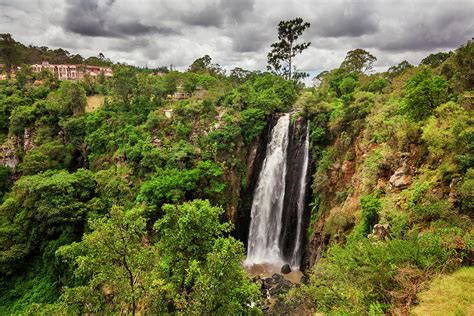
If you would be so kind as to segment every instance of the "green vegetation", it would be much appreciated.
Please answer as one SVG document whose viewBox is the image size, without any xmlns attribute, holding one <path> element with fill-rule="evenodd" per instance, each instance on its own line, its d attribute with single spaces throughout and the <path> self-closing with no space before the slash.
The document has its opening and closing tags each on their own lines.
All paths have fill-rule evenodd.
<svg viewBox="0 0 474 316">
<path fill-rule="evenodd" d="M 0 314 L 52 314 L 115 313 L 138 314 L 259 314 L 261 295 L 259 287 L 252 283 L 241 265 L 245 251 L 242 242 L 233 238 L 235 215 L 247 170 L 247 157 L 252 146 L 256 145 L 273 114 L 289 110 L 300 93 L 294 83 L 269 73 L 234 71 L 230 77 L 206 55 L 196 60 L 187 72 L 166 71 L 154 76 L 149 70 L 123 65 L 113 65 L 114 77 L 61 82 L 48 73 L 33 73 L 29 67 L 22 67 L 15 79 L 0 82 L 0 140 L 19 161 L 14 168 L 0 167 Z M 87 111 L 87 95 L 103 94 L 103 106 Z M 190 97 L 182 100 L 173 100 L 174 92 L 188 92 Z M 171 111 L 171 117 L 165 116 L 165 111 Z M 25 49 L 18 42 L 16 48 Z"/>
<path fill-rule="evenodd" d="M 471 315 L 474 311 L 474 295 L 472 289 L 472 285 L 474 282 L 474 267 L 462 268 L 450 275 L 435 278 L 430 284 L 428 289 L 419 294 L 419 299 L 420 303 L 410 312 L 414 315 Z"/>
<path fill-rule="evenodd" d="M 429 55 L 417 68 L 405 62 L 390 68 L 386 73 L 364 74 L 375 57 L 360 49 L 349 52 L 340 68 L 322 73 L 318 77 L 320 85 L 297 102 L 303 115 L 320 124 L 311 131 L 311 145 L 317 169 L 314 175 L 313 197 L 309 238 L 316 245 L 309 256 L 323 255 L 309 271 L 310 282 L 292 290 L 285 296 L 285 302 L 296 311 L 302 308 L 317 312 L 348 315 L 408 314 L 413 306 L 421 302 L 412 312 L 422 315 L 437 314 L 469 315 L 472 311 L 472 298 L 468 289 L 473 283 L 471 270 L 461 266 L 472 264 L 473 230 L 472 222 L 473 170 L 472 90 L 471 71 L 460 65 L 471 65 L 466 56 L 472 56 L 474 47 L 471 41 L 454 52 Z M 429 291 L 420 293 L 436 275 Z M 460 268 L 451 276 L 442 276 Z M 325 252 L 317 253 L 324 246 Z"/>
<path fill-rule="evenodd" d="M 252 282 L 241 265 L 245 252 L 243 243 L 233 237 L 246 228 L 235 227 L 241 194 L 248 189 L 249 157 L 255 151 L 276 114 L 296 109 L 298 117 L 310 120 L 310 152 L 315 162 L 308 228 L 309 259 L 314 265 L 307 270 L 309 282 L 293 288 L 282 298 L 289 308 L 332 314 L 356 315 L 407 314 L 418 301 L 422 303 L 413 312 L 427 313 L 437 308 L 448 311 L 438 292 L 453 288 L 452 302 L 459 302 L 458 314 L 470 313 L 468 286 L 472 284 L 472 270 L 462 266 L 472 265 L 474 162 L 472 100 L 472 56 L 474 49 L 472 40 L 454 52 L 429 55 L 417 68 L 405 61 L 382 73 L 370 73 L 376 58 L 362 48 L 350 51 L 339 68 L 321 73 L 318 88 L 304 90 L 297 80 L 303 77 L 293 68 L 292 59 L 310 44 L 295 42 L 309 25 L 298 19 L 279 23 L 279 41 L 268 58 L 276 74 L 234 68 L 229 75 L 207 55 L 196 59 L 184 73 L 161 68 L 159 73 L 121 64 L 113 65 L 103 56 L 86 60 L 62 50 L 27 47 L 2 34 L 0 56 L 12 66 L 45 58 L 52 62 L 72 62 L 113 66 L 114 78 L 88 78 L 73 82 L 59 81 L 49 72 L 35 73 L 25 65 L 14 79 L 0 81 L 0 136 L 2 165 L 0 169 L 0 314 L 199 314 L 238 315 L 262 313 L 262 293 L 258 282 Z M 86 111 L 88 96 L 100 94 L 104 105 Z M 430 290 L 419 295 L 435 276 Z"/>
</svg>

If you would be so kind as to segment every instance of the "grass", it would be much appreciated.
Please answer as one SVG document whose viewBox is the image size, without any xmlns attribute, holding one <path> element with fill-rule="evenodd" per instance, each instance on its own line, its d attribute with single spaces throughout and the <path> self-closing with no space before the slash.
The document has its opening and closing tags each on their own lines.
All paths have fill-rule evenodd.
<svg viewBox="0 0 474 316">
<path fill-rule="evenodd" d="M 465 315 L 474 315 L 474 266 L 461 269 L 450 275 L 441 276 L 434 279 L 427 290 L 419 294 L 420 304 L 411 311 L 411 315 L 454 315 L 458 316 Z"/>
<path fill-rule="evenodd" d="M 87 96 L 87 101 L 86 112 L 91 112 L 99 108 L 103 105 L 105 97 L 102 95 L 93 95 L 88 97 Z"/>
</svg>

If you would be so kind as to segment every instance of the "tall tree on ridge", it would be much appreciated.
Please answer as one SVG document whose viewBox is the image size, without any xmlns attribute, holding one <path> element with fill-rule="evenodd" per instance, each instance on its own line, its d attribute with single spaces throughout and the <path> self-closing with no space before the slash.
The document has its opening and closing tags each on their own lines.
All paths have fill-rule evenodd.
<svg viewBox="0 0 474 316">
<path fill-rule="evenodd" d="M 272 49 L 267 56 L 268 64 L 269 64 L 267 68 L 289 80 L 297 81 L 302 78 L 307 77 L 306 73 L 297 72 L 296 68 L 293 64 L 293 58 L 304 50 L 310 46 L 310 42 L 297 43 L 298 38 L 302 35 L 305 30 L 310 27 L 310 23 L 304 22 L 302 18 L 297 18 L 287 21 L 280 21 L 278 28 L 278 37 L 279 41 L 271 45 Z"/>
</svg>

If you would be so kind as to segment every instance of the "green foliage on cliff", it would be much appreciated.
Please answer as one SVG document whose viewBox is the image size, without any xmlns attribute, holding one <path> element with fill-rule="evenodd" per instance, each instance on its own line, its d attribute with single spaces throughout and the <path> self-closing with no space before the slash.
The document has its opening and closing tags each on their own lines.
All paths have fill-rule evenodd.
<svg viewBox="0 0 474 316">
<path fill-rule="evenodd" d="M 473 129 L 471 70 L 460 65 L 471 65 L 467 57 L 473 54 L 473 42 L 469 42 L 453 52 L 429 55 L 417 68 L 403 62 L 384 73 L 369 75 L 341 68 L 326 72 L 319 76 L 321 84 L 299 102 L 302 114 L 312 121 L 321 122 L 321 116 L 328 117 L 327 124 L 321 124 L 311 132 L 311 147 L 317 161 L 313 187 L 313 198 L 310 228 L 311 259 L 315 259 L 317 249 L 323 248 L 322 257 L 309 271 L 310 282 L 292 290 L 284 299 L 295 311 L 304 307 L 315 312 L 364 315 L 393 314 L 407 314 L 417 301 L 417 295 L 435 275 L 449 272 L 472 263 L 473 231 L 472 203 L 473 189 Z M 323 135 L 327 140 L 322 144 Z"/>
<path fill-rule="evenodd" d="M 235 220 L 241 187 L 247 173 L 247 157 L 252 146 L 256 146 L 272 115 L 290 109 L 299 92 L 293 83 L 268 73 L 249 72 L 239 80 L 226 76 L 219 67 L 202 60 L 190 72 L 164 71 L 156 76 L 148 70 L 124 65 L 114 65 L 114 78 L 97 77 L 73 82 L 59 81 L 47 73 L 38 74 L 23 66 L 16 80 L 0 81 L 0 140 L 17 163 L 14 169 L 0 167 L 0 314 L 144 313 L 246 314 L 259 312 L 260 291 L 250 280 L 241 266 L 245 251 L 242 243 L 228 235 L 234 233 L 230 220 Z M 104 105 L 91 111 L 86 97 L 97 93 L 104 95 Z M 191 93 L 185 100 L 174 100 L 174 92 Z"/>
</svg>

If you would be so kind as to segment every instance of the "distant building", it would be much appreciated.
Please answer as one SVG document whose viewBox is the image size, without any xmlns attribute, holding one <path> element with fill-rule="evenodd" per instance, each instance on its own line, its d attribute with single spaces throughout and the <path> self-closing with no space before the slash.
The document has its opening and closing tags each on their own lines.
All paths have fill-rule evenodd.
<svg viewBox="0 0 474 316">
<path fill-rule="evenodd" d="M 6 72 L 6 68 L 5 64 L 0 64 L 0 80 L 6 80 L 7 76 Z M 16 66 L 12 66 L 10 70 L 10 76 L 11 78 L 15 78 L 16 76 L 17 67 Z"/>
<path fill-rule="evenodd" d="M 167 118 L 171 118 L 173 113 L 173 109 L 167 109 L 163 111 L 165 112 L 164 113 Z"/>
<path fill-rule="evenodd" d="M 88 75 L 92 77 L 96 77 L 103 73 L 105 77 L 112 77 L 113 75 L 112 69 L 109 67 L 104 67 L 84 65 L 64 64 L 51 64 L 44 60 L 41 64 L 35 64 L 31 65 L 33 72 L 40 72 L 45 69 L 48 70 L 58 77 L 59 80 L 73 80 L 82 79 Z"/>
<path fill-rule="evenodd" d="M 175 92 L 173 95 L 173 100 L 183 100 L 188 98 L 192 95 L 191 94 L 184 92 Z"/>
<path fill-rule="evenodd" d="M 185 92 L 182 85 L 179 85 L 177 88 L 175 93 L 173 94 L 172 99 L 176 101 L 179 100 L 183 100 L 188 98 L 192 95 L 189 93 Z"/>
</svg>

